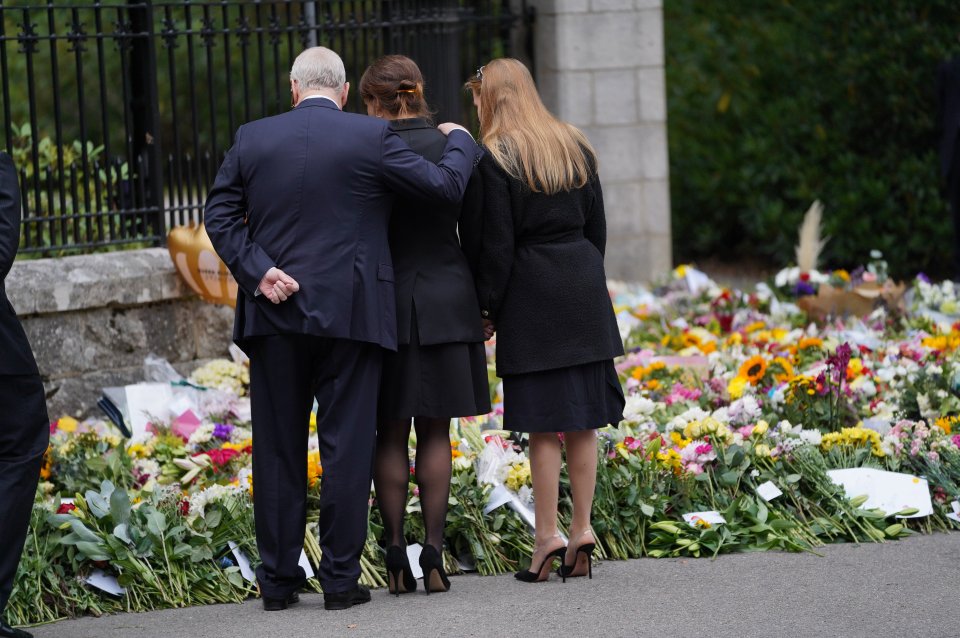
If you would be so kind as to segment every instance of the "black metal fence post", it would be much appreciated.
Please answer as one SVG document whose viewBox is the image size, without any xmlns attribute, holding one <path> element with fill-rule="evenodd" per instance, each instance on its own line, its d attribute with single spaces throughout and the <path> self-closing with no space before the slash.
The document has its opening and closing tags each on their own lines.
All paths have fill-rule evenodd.
<svg viewBox="0 0 960 638">
<path fill-rule="evenodd" d="M 138 163 L 145 174 L 140 176 L 146 186 L 144 194 L 145 201 L 136 203 L 143 209 L 143 221 L 154 227 L 141 229 L 146 235 L 160 235 L 161 241 L 165 241 L 164 202 L 158 83 L 157 78 L 157 58 L 155 46 L 154 10 L 152 0 L 141 0 L 130 6 L 129 15 L 133 33 L 139 35 L 133 40 L 130 58 L 130 78 L 132 93 L 130 101 L 133 123 L 133 146 L 134 156 L 131 160 Z"/>
</svg>

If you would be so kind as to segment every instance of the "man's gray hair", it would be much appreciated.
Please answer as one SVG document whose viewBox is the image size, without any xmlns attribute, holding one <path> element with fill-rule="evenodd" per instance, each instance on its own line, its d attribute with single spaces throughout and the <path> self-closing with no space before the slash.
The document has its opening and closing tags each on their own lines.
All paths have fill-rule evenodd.
<svg viewBox="0 0 960 638">
<path fill-rule="evenodd" d="M 325 47 L 317 46 L 306 49 L 295 59 L 290 72 L 290 80 L 296 80 L 302 90 L 313 90 L 326 88 L 333 89 L 341 89 L 346 81 L 345 67 L 342 60 L 337 53 Z"/>
</svg>

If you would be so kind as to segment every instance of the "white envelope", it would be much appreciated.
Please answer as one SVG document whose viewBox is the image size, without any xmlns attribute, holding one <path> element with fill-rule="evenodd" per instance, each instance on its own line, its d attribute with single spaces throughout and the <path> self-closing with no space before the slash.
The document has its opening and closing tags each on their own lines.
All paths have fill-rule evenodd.
<svg viewBox="0 0 960 638">
<path fill-rule="evenodd" d="M 833 482 L 843 487 L 848 498 L 867 495 L 869 499 L 861 506 L 866 509 L 878 508 L 891 515 L 906 508 L 914 508 L 918 510 L 916 514 L 901 518 L 916 518 L 932 515 L 933 509 L 927 480 L 913 475 L 893 472 L 870 468 L 850 468 L 830 471 L 826 472 Z"/>
</svg>

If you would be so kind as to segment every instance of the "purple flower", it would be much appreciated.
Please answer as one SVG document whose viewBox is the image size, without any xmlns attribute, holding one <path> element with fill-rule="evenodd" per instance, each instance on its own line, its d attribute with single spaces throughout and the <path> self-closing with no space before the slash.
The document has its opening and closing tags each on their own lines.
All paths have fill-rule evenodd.
<svg viewBox="0 0 960 638">
<path fill-rule="evenodd" d="M 216 423 L 214 429 L 212 436 L 215 438 L 226 441 L 230 440 L 231 436 L 234 426 L 227 424 L 222 424 Z"/>
<path fill-rule="evenodd" d="M 837 348 L 835 354 L 827 359 L 827 364 L 833 368 L 832 376 L 835 383 L 841 384 L 845 378 L 847 370 L 852 354 L 852 350 L 849 344 L 845 342 Z"/>
<path fill-rule="evenodd" d="M 813 295 L 817 293 L 816 292 L 813 287 L 807 282 L 801 281 L 796 284 L 795 294 L 797 297 Z"/>
<path fill-rule="evenodd" d="M 921 272 L 917 274 L 916 278 L 921 281 L 925 283 L 929 284 L 931 280 L 929 278 L 925 273 Z"/>
</svg>

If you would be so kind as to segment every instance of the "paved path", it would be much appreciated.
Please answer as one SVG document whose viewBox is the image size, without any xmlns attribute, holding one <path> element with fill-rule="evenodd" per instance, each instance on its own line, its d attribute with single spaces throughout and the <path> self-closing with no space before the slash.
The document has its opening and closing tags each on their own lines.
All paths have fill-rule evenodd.
<svg viewBox="0 0 960 638">
<path fill-rule="evenodd" d="M 320 595 L 304 595 L 300 604 L 284 612 L 264 613 L 256 599 L 240 605 L 222 605 L 66 621 L 34 629 L 36 638 L 162 638 L 172 637 L 201 638 L 374 636 L 395 638 L 405 636 L 522 636 L 536 638 L 567 636 L 737 637 L 957 637 L 960 632 L 960 533 L 922 536 L 880 545 L 841 545 L 825 548 L 823 558 L 807 554 L 758 553 L 723 556 L 718 559 L 651 559 L 603 562 L 594 569 L 594 580 L 575 579 L 563 584 L 555 577 L 545 584 L 523 584 L 510 577 L 455 576 L 449 593 L 426 596 L 421 592 L 396 598 L 375 590 L 372 603 L 337 612 L 324 612 Z"/>
</svg>

